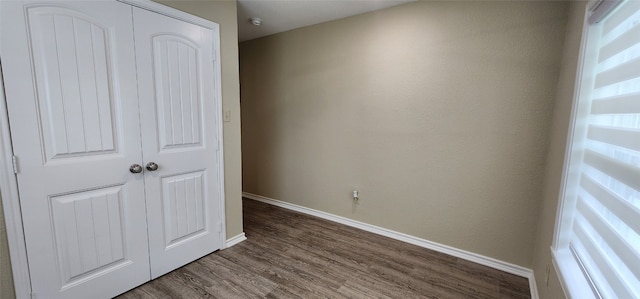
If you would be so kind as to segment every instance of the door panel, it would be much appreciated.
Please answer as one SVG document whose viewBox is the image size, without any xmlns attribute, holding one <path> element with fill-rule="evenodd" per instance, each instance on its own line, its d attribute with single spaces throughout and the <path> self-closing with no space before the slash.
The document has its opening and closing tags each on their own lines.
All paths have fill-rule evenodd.
<svg viewBox="0 0 640 299">
<path fill-rule="evenodd" d="M 202 135 L 202 127 L 201 118 L 202 108 L 200 98 L 199 74 L 198 69 L 202 62 L 199 47 L 186 39 L 173 35 L 163 34 L 152 37 L 153 64 L 155 68 L 154 83 L 156 87 L 156 99 L 158 110 L 157 120 L 159 129 L 158 133 L 161 150 L 187 146 L 191 147 L 201 145 Z"/>
<path fill-rule="evenodd" d="M 101 154 L 115 151 L 116 142 L 112 110 L 113 104 L 109 83 L 113 81 L 113 71 L 110 66 L 114 58 L 109 48 L 114 46 L 107 34 L 108 30 L 96 20 L 69 9 L 58 7 L 34 7 L 27 10 L 31 36 L 30 41 L 33 48 L 33 53 L 38 95 L 38 107 L 41 112 L 40 119 L 43 128 L 44 146 L 47 160 L 85 154 Z"/>
<path fill-rule="evenodd" d="M 31 2 L 1 1 L 1 43 L 0 47 L 14 151 L 19 163 L 18 184 L 33 293 L 48 298 L 90 298 L 114 296 L 150 279 L 143 181 L 142 175 L 129 173 L 129 165 L 142 162 L 134 57 L 131 7 L 122 3 L 100 1 L 78 2 Z"/>
<path fill-rule="evenodd" d="M 218 173 L 219 163 L 216 152 L 219 112 L 216 107 L 218 83 L 214 80 L 213 31 L 196 25 L 140 9 L 134 8 L 134 22 L 140 103 L 144 162 L 155 162 L 160 165 L 158 171 L 147 171 L 145 175 L 145 186 L 149 232 L 149 239 L 152 279 L 220 248 L 222 244 L 220 230 L 221 213 L 220 208 L 221 197 Z"/>
<path fill-rule="evenodd" d="M 162 188 L 162 204 L 164 214 L 165 240 L 164 246 L 168 249 L 179 245 L 186 240 L 206 233 L 205 229 L 206 209 L 204 198 L 204 173 L 200 171 L 197 172 L 172 176 L 162 178 L 161 184 Z"/>
<path fill-rule="evenodd" d="M 60 266 L 63 288 L 84 278 L 87 273 L 108 271 L 128 263 L 124 258 L 125 254 L 123 246 L 126 234 L 123 224 L 124 218 L 120 208 L 124 200 L 122 186 L 115 186 L 89 191 L 51 197 L 52 207 L 51 212 L 53 223 L 53 229 L 56 241 L 56 249 L 58 253 L 58 262 Z"/>
</svg>

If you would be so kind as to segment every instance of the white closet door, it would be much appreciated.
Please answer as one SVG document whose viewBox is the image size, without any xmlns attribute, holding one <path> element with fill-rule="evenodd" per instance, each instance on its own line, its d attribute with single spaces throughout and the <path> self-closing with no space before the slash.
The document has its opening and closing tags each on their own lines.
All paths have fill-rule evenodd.
<svg viewBox="0 0 640 299">
<path fill-rule="evenodd" d="M 145 211 L 143 175 L 129 172 L 129 165 L 142 162 L 134 57 L 131 7 L 122 3 L 97 1 L 39 2 L 1 1 L 1 54 L 14 151 L 19 165 L 18 182 L 33 293 L 39 298 L 97 298 L 114 296 L 146 281 L 150 278 Z"/>
<path fill-rule="evenodd" d="M 134 24 L 140 104 L 144 163 L 155 162 L 160 167 L 155 171 L 146 171 L 145 184 L 152 279 L 220 248 L 222 243 L 220 236 L 220 204 L 221 198 L 218 174 L 219 163 L 216 152 L 219 113 L 216 108 L 217 94 L 214 73 L 213 30 L 141 9 L 134 8 Z"/>
</svg>

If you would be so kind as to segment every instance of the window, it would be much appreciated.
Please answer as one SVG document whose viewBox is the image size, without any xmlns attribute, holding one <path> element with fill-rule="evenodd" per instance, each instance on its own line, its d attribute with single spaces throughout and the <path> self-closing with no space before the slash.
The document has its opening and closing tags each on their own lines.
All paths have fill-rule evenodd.
<svg viewBox="0 0 640 299">
<path fill-rule="evenodd" d="M 640 0 L 615 1 L 601 0 L 588 4 L 586 19 L 588 23 L 583 38 L 581 70 L 572 117 L 573 125 L 571 129 L 557 224 L 556 237 L 552 247 L 554 263 L 559 271 L 565 292 L 572 298 L 640 298 Z"/>
</svg>

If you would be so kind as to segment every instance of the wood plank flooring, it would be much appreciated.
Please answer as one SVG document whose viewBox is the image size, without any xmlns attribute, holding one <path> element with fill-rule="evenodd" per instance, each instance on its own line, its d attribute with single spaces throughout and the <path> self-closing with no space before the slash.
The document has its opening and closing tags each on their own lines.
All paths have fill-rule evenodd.
<svg viewBox="0 0 640 299">
<path fill-rule="evenodd" d="M 230 248 L 216 252 L 123 294 L 119 298 L 385 298 L 530 298 L 527 279 L 509 274 L 467 261 L 350 227 L 284 209 L 248 199 L 243 199 L 244 229 L 248 240 Z"/>
</svg>

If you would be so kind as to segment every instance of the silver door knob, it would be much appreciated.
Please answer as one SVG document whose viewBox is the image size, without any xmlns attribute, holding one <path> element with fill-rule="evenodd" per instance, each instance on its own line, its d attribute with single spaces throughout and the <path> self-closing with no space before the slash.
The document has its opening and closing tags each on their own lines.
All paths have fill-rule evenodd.
<svg viewBox="0 0 640 299">
<path fill-rule="evenodd" d="M 138 164 L 132 164 L 129 169 L 130 172 L 133 173 L 141 173 L 143 170 L 142 166 Z"/>
<path fill-rule="evenodd" d="M 152 171 L 156 171 L 159 167 L 159 165 L 154 162 L 151 162 L 147 163 L 145 167 L 146 167 L 147 170 Z"/>
</svg>

